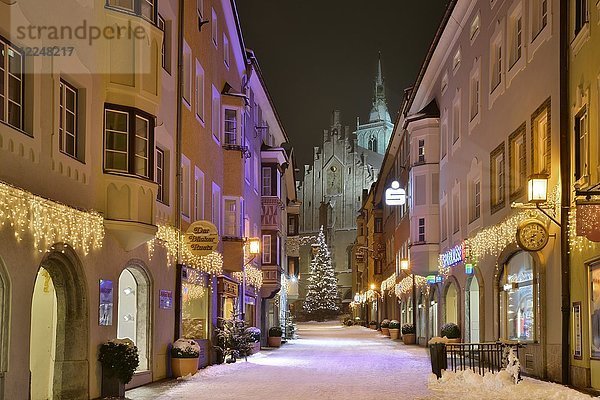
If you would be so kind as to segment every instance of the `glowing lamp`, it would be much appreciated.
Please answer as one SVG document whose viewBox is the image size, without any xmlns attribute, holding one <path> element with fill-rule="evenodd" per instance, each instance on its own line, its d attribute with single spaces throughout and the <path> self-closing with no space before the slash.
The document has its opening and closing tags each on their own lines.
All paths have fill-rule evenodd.
<svg viewBox="0 0 600 400">
<path fill-rule="evenodd" d="M 543 175 L 534 175 L 529 179 L 528 184 L 528 201 L 532 203 L 543 203 L 547 201 L 548 183 L 548 177 Z"/>
<path fill-rule="evenodd" d="M 408 270 L 410 267 L 409 260 L 407 259 L 402 259 L 400 262 L 400 266 L 401 270 Z"/>
<path fill-rule="evenodd" d="M 371 285 L 370 283 L 370 288 L 371 290 L 375 290 L 376 286 L 373 282 Z"/>
<path fill-rule="evenodd" d="M 249 254 L 256 255 L 260 254 L 260 239 L 258 238 L 248 238 Z"/>
<path fill-rule="evenodd" d="M 354 301 L 355 303 L 359 303 L 361 300 L 360 294 L 358 293 L 356 293 L 354 297 Z"/>
</svg>

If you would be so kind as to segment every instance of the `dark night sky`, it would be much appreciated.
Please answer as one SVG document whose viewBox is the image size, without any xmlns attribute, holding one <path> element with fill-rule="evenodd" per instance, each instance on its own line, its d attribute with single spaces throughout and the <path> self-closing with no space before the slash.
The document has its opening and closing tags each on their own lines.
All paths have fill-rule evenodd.
<svg viewBox="0 0 600 400">
<path fill-rule="evenodd" d="M 405 88 L 413 84 L 445 9 L 448 0 L 238 0 L 237 4 L 246 46 L 255 51 L 267 85 L 295 151 L 297 166 L 303 171 L 302 165 L 312 161 L 312 148 L 320 144 L 323 130 L 329 127 L 332 109 L 341 109 L 343 123 L 355 129 L 357 115 L 365 122 L 370 111 L 377 61 L 377 52 L 381 51 L 387 98 L 390 115 L 394 121 Z"/>
</svg>

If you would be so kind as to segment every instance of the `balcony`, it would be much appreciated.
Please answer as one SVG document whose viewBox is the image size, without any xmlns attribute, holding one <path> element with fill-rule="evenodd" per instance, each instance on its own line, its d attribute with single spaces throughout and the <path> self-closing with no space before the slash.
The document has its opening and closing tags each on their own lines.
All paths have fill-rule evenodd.
<svg viewBox="0 0 600 400">
<path fill-rule="evenodd" d="M 242 272 L 244 264 L 244 243 L 242 238 L 232 237 L 222 237 L 223 253 L 223 269 L 227 271 L 234 272 Z"/>
<path fill-rule="evenodd" d="M 105 195 L 103 208 L 105 217 L 105 229 L 114 236 L 124 250 L 129 251 L 154 238 L 157 231 L 155 224 L 155 213 L 157 184 L 151 181 L 132 176 L 122 175 L 104 174 L 104 191 Z"/>
<path fill-rule="evenodd" d="M 281 215 L 284 205 L 280 199 L 276 196 L 263 196 L 261 201 L 262 205 L 261 221 L 263 230 L 270 230 L 281 231 Z"/>
</svg>

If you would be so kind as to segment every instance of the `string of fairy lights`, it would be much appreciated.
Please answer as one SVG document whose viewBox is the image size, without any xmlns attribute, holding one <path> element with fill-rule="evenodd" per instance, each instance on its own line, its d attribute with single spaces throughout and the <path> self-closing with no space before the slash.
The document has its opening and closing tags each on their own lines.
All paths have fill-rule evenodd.
<svg viewBox="0 0 600 400">
<path fill-rule="evenodd" d="M 413 281 L 413 276 L 415 280 L 415 287 L 428 297 L 429 290 L 429 286 L 426 278 L 419 275 L 412 275 L 404 278 L 395 286 L 395 294 L 397 298 L 400 298 L 407 294 L 412 293 Z"/>
<path fill-rule="evenodd" d="M 381 284 L 381 292 L 382 294 L 386 291 L 395 287 L 397 277 L 395 271 L 394 273 L 384 280 Z M 390 296 L 392 293 L 392 291 L 390 291 Z"/>
<path fill-rule="evenodd" d="M 263 284 L 263 275 L 261 270 L 252 265 L 247 265 L 244 267 L 246 275 L 246 283 L 251 286 L 253 286 L 256 290 L 260 290 Z M 234 278 L 241 282 L 244 278 L 244 272 L 234 272 L 233 274 Z"/>
</svg>

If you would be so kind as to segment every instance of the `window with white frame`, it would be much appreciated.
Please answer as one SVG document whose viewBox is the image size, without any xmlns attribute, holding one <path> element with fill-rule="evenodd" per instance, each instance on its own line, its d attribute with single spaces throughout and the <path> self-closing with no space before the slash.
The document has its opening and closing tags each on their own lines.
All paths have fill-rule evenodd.
<svg viewBox="0 0 600 400">
<path fill-rule="evenodd" d="M 183 98 L 189 107 L 192 103 L 192 89 L 193 85 L 192 80 L 192 76 L 193 72 L 192 67 L 192 57 L 191 48 L 184 41 L 183 56 L 183 74 L 182 78 L 183 82 Z"/>
<path fill-rule="evenodd" d="M 480 71 L 478 67 L 471 76 L 470 81 L 470 121 L 473 121 L 480 111 Z"/>
<path fill-rule="evenodd" d="M 163 38 L 161 46 L 161 65 L 164 70 L 170 73 L 170 38 L 171 40 L 170 24 L 168 25 L 163 17 L 159 13 L 158 18 L 158 22 L 157 26 L 163 33 Z"/>
<path fill-rule="evenodd" d="M 531 6 L 532 30 L 531 35 L 532 33 L 531 41 L 534 41 L 537 37 L 548 24 L 549 12 L 549 0 L 531 0 Z"/>
<path fill-rule="evenodd" d="M 23 85 L 24 75 L 23 54 L 0 36 L 0 121 L 1 121 L 17 129 L 23 129 L 23 116 L 24 94 Z"/>
<path fill-rule="evenodd" d="M 156 151 L 156 159 L 155 166 L 156 164 L 155 180 L 158 186 L 157 195 L 157 200 L 167 205 L 166 177 L 167 176 L 166 167 L 165 151 L 157 146 Z"/>
<path fill-rule="evenodd" d="M 258 192 L 259 190 L 259 186 L 261 181 L 259 173 L 260 173 L 260 162 L 257 151 L 253 153 L 254 165 L 254 171 L 253 182 L 255 191 Z"/>
<path fill-rule="evenodd" d="M 441 91 L 443 95 L 448 87 L 449 81 L 448 71 L 446 71 L 443 76 L 442 78 L 441 85 Z"/>
<path fill-rule="evenodd" d="M 217 227 L 218 231 L 221 232 L 221 189 L 218 185 L 213 182 L 212 187 L 212 201 L 211 216 L 213 224 Z"/>
<path fill-rule="evenodd" d="M 444 120 L 441 127 L 441 157 L 442 159 L 447 156 L 448 142 L 448 133 L 447 120 Z"/>
<path fill-rule="evenodd" d="M 204 205 L 205 177 L 203 172 L 199 168 L 195 167 L 194 204 L 194 214 L 196 220 L 204 220 Z"/>
<path fill-rule="evenodd" d="M 205 73 L 203 68 L 198 60 L 196 60 L 196 74 L 195 97 L 195 111 L 197 116 L 203 121 L 204 121 L 205 104 L 204 100 L 205 84 Z"/>
<path fill-rule="evenodd" d="M 262 248 L 263 246 L 262 263 L 265 264 L 271 264 L 272 246 L 272 241 L 271 243 L 272 238 L 271 235 L 262 235 Z"/>
<path fill-rule="evenodd" d="M 490 160 L 491 166 L 490 171 L 491 193 L 491 207 L 492 213 L 497 211 L 503 208 L 505 204 L 505 146 L 503 142 L 490 154 Z"/>
<path fill-rule="evenodd" d="M 448 238 L 448 210 L 447 203 L 443 203 L 441 209 L 441 240 L 444 241 Z"/>
<path fill-rule="evenodd" d="M 453 104 L 452 121 L 452 138 L 453 144 L 457 143 L 461 136 L 460 132 L 461 128 L 461 111 L 460 94 L 459 90 Z"/>
<path fill-rule="evenodd" d="M 523 51 L 523 20 L 521 8 L 519 7 L 509 18 L 509 41 L 510 45 L 509 64 L 509 70 L 521 59 Z"/>
<path fill-rule="evenodd" d="M 61 79 L 59 86 L 59 113 L 59 151 L 72 157 L 78 159 L 78 136 L 77 132 L 78 116 L 77 104 L 78 100 L 78 90 L 73 86 Z"/>
<path fill-rule="evenodd" d="M 197 12 L 199 17 L 202 17 L 204 14 L 204 0 L 197 0 Z"/>
<path fill-rule="evenodd" d="M 473 19 L 471 24 L 470 31 L 470 38 L 472 42 L 475 39 L 479 32 L 481 23 L 480 22 L 480 14 L 478 13 Z"/>
<path fill-rule="evenodd" d="M 211 130 L 213 135 L 216 140 L 220 142 L 220 111 L 221 113 L 220 104 L 220 93 L 213 84 L 212 86 L 212 91 L 211 114 Z"/>
<path fill-rule="evenodd" d="M 503 69 L 503 57 L 502 40 L 502 36 L 500 33 L 492 43 L 491 48 L 490 54 L 491 58 L 491 75 L 490 82 L 491 88 L 490 92 L 492 92 L 500 85 L 502 81 Z"/>
<path fill-rule="evenodd" d="M 419 139 L 418 142 L 418 163 L 425 163 L 425 140 L 423 139 Z"/>
<path fill-rule="evenodd" d="M 574 31 L 575 37 L 582 30 L 585 25 L 589 20 L 588 9 L 588 0 L 575 0 L 575 23 L 574 28 L 575 26 L 575 33 Z"/>
<path fill-rule="evenodd" d="M 453 194 L 452 198 L 453 218 L 453 233 L 455 234 L 459 232 L 460 230 L 460 200 L 458 190 L 456 190 Z"/>
<path fill-rule="evenodd" d="M 137 109 L 117 105 L 105 104 L 105 135 L 104 158 L 104 167 L 106 171 L 125 173 L 146 178 L 153 179 L 154 135 L 154 117 Z"/>
<path fill-rule="evenodd" d="M 191 198 L 191 169 L 190 160 L 185 157 L 182 157 L 181 167 L 181 186 L 180 190 L 181 194 L 181 214 L 189 220 L 191 216 L 190 202 Z"/>
<path fill-rule="evenodd" d="M 532 117 L 532 148 L 533 152 L 532 156 L 533 160 L 533 174 L 550 174 L 551 143 L 551 133 L 548 119 L 550 114 L 550 100 L 548 99 L 545 103 L 536 110 Z"/>
<path fill-rule="evenodd" d="M 218 47 L 218 23 L 216 11 L 215 12 L 214 8 L 210 11 L 212 11 L 211 30 L 211 36 L 213 43 L 215 47 Z"/>
<path fill-rule="evenodd" d="M 419 218 L 418 221 L 418 242 L 422 243 L 426 242 L 426 237 L 425 222 L 425 218 Z"/>
<path fill-rule="evenodd" d="M 223 42 L 224 62 L 227 67 L 231 66 L 230 65 L 230 48 L 228 36 L 224 34 L 223 37 Z"/>
<path fill-rule="evenodd" d="M 235 237 L 241 237 L 240 215 L 240 199 L 238 198 L 225 197 L 224 200 L 224 236 Z"/>
<path fill-rule="evenodd" d="M 509 136 L 509 175 L 510 195 L 512 201 L 524 193 L 526 181 L 526 145 L 525 141 L 526 127 L 524 124 Z"/>
<path fill-rule="evenodd" d="M 480 218 L 481 214 L 481 183 L 479 179 L 471 181 L 469 193 L 470 191 L 469 223 L 473 222 Z"/>
<path fill-rule="evenodd" d="M 107 7 L 118 10 L 124 10 L 128 13 L 131 13 L 141 17 L 153 23 L 156 21 L 156 12 L 157 0 L 108 0 Z"/>
<path fill-rule="evenodd" d="M 578 180 L 589 175 L 589 160 L 590 156 L 589 151 L 590 147 L 589 142 L 589 122 L 587 108 L 585 108 L 576 115 L 574 127 L 575 127 L 575 136 L 574 140 L 575 148 L 575 179 Z"/>
<path fill-rule="evenodd" d="M 271 196 L 273 195 L 272 190 L 272 168 L 270 167 L 263 167 L 262 170 L 262 196 Z"/>
<path fill-rule="evenodd" d="M 244 158 L 244 177 L 247 185 L 248 184 L 249 185 L 251 181 L 252 169 L 252 154 L 250 153 L 246 153 L 250 155 L 249 156 L 249 157 Z M 245 139 L 245 145 L 246 149 L 250 149 L 249 143 L 247 139 Z"/>
<path fill-rule="evenodd" d="M 228 145 L 238 145 L 238 130 L 237 115 L 237 111 L 233 109 L 224 109 L 224 143 Z"/>
<path fill-rule="evenodd" d="M 453 58 L 453 72 L 456 72 L 460 66 L 461 62 L 461 52 L 460 47 L 456 52 Z"/>
</svg>

